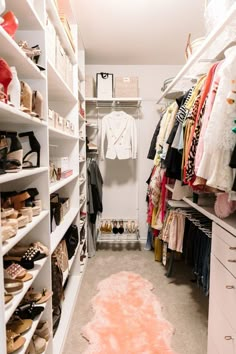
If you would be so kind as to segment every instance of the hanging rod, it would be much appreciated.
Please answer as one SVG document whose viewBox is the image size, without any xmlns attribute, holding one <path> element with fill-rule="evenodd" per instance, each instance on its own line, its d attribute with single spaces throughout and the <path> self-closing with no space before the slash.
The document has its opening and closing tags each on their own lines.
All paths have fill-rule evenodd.
<svg viewBox="0 0 236 354">
<path fill-rule="evenodd" d="M 236 14 L 236 4 L 233 4 L 227 14 L 224 20 L 220 22 L 210 34 L 209 34 L 204 42 L 197 52 L 196 52 L 191 56 L 189 60 L 180 71 L 176 76 L 174 79 L 163 93 L 157 101 L 156 103 L 159 103 L 165 96 L 176 84 L 187 72 L 193 64 L 194 64 L 199 60 L 201 56 L 205 51 L 214 41 L 226 26 L 229 23 L 235 18 Z"/>
</svg>

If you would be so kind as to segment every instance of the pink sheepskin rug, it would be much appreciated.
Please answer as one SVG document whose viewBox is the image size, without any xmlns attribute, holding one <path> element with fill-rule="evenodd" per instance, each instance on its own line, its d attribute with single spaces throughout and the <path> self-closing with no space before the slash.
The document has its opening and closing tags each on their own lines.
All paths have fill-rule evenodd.
<svg viewBox="0 0 236 354">
<path fill-rule="evenodd" d="M 161 306 L 156 297 L 151 291 L 154 287 L 149 281 L 134 273 L 123 271 L 112 275 L 99 283 L 98 288 L 99 292 L 92 300 L 92 304 L 95 314 L 91 322 L 86 325 L 82 330 L 82 335 L 88 340 L 90 345 L 84 354 L 174 354 L 174 352 L 170 347 L 170 343 L 173 332 L 173 328 L 171 324 L 165 320 L 162 316 Z"/>
</svg>

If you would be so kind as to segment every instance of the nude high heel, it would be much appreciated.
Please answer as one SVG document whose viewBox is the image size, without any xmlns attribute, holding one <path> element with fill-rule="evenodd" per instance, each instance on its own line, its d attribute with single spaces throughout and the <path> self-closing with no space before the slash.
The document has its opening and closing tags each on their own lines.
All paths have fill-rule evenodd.
<svg viewBox="0 0 236 354">
<path fill-rule="evenodd" d="M 30 114 L 32 111 L 32 90 L 30 87 L 26 82 L 22 81 L 20 82 L 21 86 L 21 108 L 23 112 L 28 113 Z"/>
</svg>

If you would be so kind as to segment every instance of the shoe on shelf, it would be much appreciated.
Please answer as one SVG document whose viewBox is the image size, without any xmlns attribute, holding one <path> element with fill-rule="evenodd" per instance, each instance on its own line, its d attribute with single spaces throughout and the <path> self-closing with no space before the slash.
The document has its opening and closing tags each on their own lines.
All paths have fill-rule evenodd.
<svg viewBox="0 0 236 354">
<path fill-rule="evenodd" d="M 22 301 L 23 304 L 28 303 L 32 303 L 32 302 L 36 304 L 41 304 L 45 303 L 51 298 L 53 293 L 45 288 L 40 292 L 39 291 L 35 291 L 34 288 L 31 287 L 27 292 L 24 297 Z"/>
<path fill-rule="evenodd" d="M 24 82 L 25 81 L 20 81 L 21 87 L 21 104 L 20 109 L 24 112 L 30 114 L 32 111 L 32 90 L 28 83 Z"/>
<path fill-rule="evenodd" d="M 5 329 L 10 330 L 20 335 L 26 332 L 32 327 L 33 321 L 34 320 L 28 319 L 24 319 L 24 320 L 19 317 L 15 316 L 12 316 L 12 317 L 8 322 Z"/>
<path fill-rule="evenodd" d="M 23 304 L 19 305 L 15 311 L 14 314 L 22 319 L 29 319 L 33 320 L 38 316 L 44 311 L 44 307 L 42 306 L 36 306 L 35 303 L 31 302 L 32 303 Z"/>
<path fill-rule="evenodd" d="M 31 131 L 27 132 L 19 133 L 19 137 L 28 137 L 31 150 L 24 155 L 23 160 L 23 169 L 28 168 L 33 168 L 40 167 L 40 151 L 41 147 L 38 141 L 35 136 L 33 131 Z"/>
<path fill-rule="evenodd" d="M 44 352 L 46 348 L 47 342 L 44 338 L 40 337 L 35 334 L 32 338 L 30 343 L 27 349 L 26 350 L 25 354 L 40 354 Z"/>
<path fill-rule="evenodd" d="M 20 335 L 10 330 L 8 330 L 6 331 L 7 341 L 7 354 L 9 354 L 13 353 L 21 348 L 22 348 L 25 343 L 26 339 Z"/>
<path fill-rule="evenodd" d="M 32 110 L 31 115 L 42 119 L 43 113 L 43 98 L 42 94 L 38 91 L 33 91 L 32 98 Z"/>
<path fill-rule="evenodd" d="M 27 57 L 29 57 L 36 65 L 38 62 L 39 58 L 41 54 L 41 50 L 39 46 L 40 45 L 36 45 L 32 47 L 30 47 L 27 42 L 28 41 L 20 41 L 19 43 L 18 41 L 18 46 L 23 50 Z"/>
<path fill-rule="evenodd" d="M 6 165 L 5 172 L 17 172 L 21 170 L 22 168 L 23 154 L 23 150 L 22 145 L 20 141 L 17 136 L 17 132 L 6 132 L 6 138 L 10 140 L 10 145 L 9 150 L 7 154 L 7 160 Z"/>
<path fill-rule="evenodd" d="M 114 234 L 118 234 L 119 230 L 118 232 L 117 221 L 115 220 L 114 219 L 113 226 L 112 230 Z"/>
<path fill-rule="evenodd" d="M 5 308 L 7 308 L 10 304 L 11 306 L 11 302 L 13 299 L 13 295 L 11 294 L 7 294 L 9 293 L 4 292 L 4 300 Z"/>
<path fill-rule="evenodd" d="M 4 287 L 6 292 L 12 295 L 19 293 L 23 288 L 23 282 L 20 280 L 4 278 Z"/>
<path fill-rule="evenodd" d="M 49 340 L 51 335 L 49 327 L 49 325 L 48 321 L 40 321 L 35 331 L 35 335 L 37 335 L 39 337 L 43 338 L 47 341 Z"/>
<path fill-rule="evenodd" d="M 17 31 L 19 24 L 18 20 L 12 11 L 9 11 L 2 16 L 3 20 L 3 21 L 1 24 L 2 28 L 12 37 L 14 37 L 16 31 Z"/>
<path fill-rule="evenodd" d="M 5 269 L 4 270 L 4 278 L 7 279 L 19 280 L 23 282 L 26 282 L 32 279 L 33 278 L 32 274 L 28 273 L 23 267 L 18 264 L 14 263 L 13 263 Z"/>
<path fill-rule="evenodd" d="M 8 103 L 8 87 L 10 83 L 11 82 L 13 77 L 12 72 L 7 62 L 2 58 L 0 58 L 0 84 L 3 86 L 5 99 L 5 103 Z"/>
<path fill-rule="evenodd" d="M 5 0 L 0 0 L 0 14 L 2 14 L 5 10 L 6 7 Z M 0 16 L 0 25 L 3 21 L 3 20 Z"/>
<path fill-rule="evenodd" d="M 123 220 L 121 220 L 119 221 L 119 225 L 118 232 L 121 234 L 125 233 L 124 232 L 124 224 Z"/>
</svg>

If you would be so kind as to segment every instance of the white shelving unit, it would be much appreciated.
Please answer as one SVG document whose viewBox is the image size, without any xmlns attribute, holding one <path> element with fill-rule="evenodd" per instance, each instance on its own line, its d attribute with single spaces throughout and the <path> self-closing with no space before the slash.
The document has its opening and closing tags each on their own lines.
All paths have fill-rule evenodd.
<svg viewBox="0 0 236 354">
<path fill-rule="evenodd" d="M 75 20 L 71 16 L 70 4 L 63 0 L 59 4 L 70 10 L 65 15 L 69 21 L 75 45 L 75 51 L 72 46 L 62 23 L 54 0 L 41 0 L 35 1 L 23 0 L 19 2 L 12 0 L 6 0 L 6 11 L 12 10 L 19 21 L 19 27 L 13 39 L 0 27 L 0 56 L 5 59 L 10 66 L 15 66 L 19 79 L 28 83 L 33 90 L 39 90 L 43 97 L 43 115 L 41 119 L 33 117 L 7 104 L 0 102 L 0 118 L 1 130 L 22 132 L 33 131 L 41 147 L 40 168 L 24 169 L 17 173 L 7 173 L 0 176 L 0 192 L 13 191 L 20 191 L 35 187 L 39 192 L 38 198 L 42 200 L 42 211 L 26 227 L 19 229 L 16 235 L 0 245 L 0 259 L 3 264 L 3 257 L 17 244 L 29 245 L 30 243 L 40 241 L 49 249 L 49 256 L 35 263 L 34 269 L 27 271 L 34 276 L 30 281 L 24 283 L 22 291 L 15 295 L 10 306 L 5 308 L 4 301 L 4 280 L 3 267 L 0 267 L 0 286 L 2 290 L 0 297 L 0 317 L 6 320 L 0 321 L 0 354 L 7 354 L 6 343 L 6 331 L 5 326 L 28 290 L 32 286 L 40 292 L 44 288 L 51 289 L 51 255 L 72 223 L 76 224 L 81 233 L 80 212 L 86 213 L 86 163 L 80 163 L 80 155 L 86 162 L 86 145 L 79 135 L 81 129 L 84 133 L 81 137 L 85 139 L 85 126 L 86 120 L 81 116 L 80 107 L 85 110 L 84 96 L 85 60 L 85 53 Z M 44 354 L 61 354 L 80 287 L 85 268 L 80 262 L 81 240 L 80 241 L 73 257 L 69 262 L 69 268 L 64 280 L 65 290 L 65 298 L 62 304 L 62 317 L 55 336 L 49 340 Z M 54 47 L 49 42 L 47 17 L 51 21 L 65 54 L 71 63 L 71 81 L 65 79 L 65 71 L 51 60 L 50 50 Z M 50 196 L 54 192 L 63 197 L 68 197 L 70 202 L 70 208 L 60 223 L 51 234 L 50 229 Z M 69 161 L 69 166 L 73 171 L 73 175 L 50 184 L 49 175 L 49 162 L 52 157 L 60 158 L 67 156 Z M 34 321 L 30 330 L 22 336 L 27 340 L 24 345 L 16 354 L 21 354 L 25 353 L 40 319 L 47 320 L 52 331 L 52 303 L 51 298 L 44 306 L 44 312 Z M 74 135 L 48 125 L 48 108 L 53 110 L 73 124 Z M 41 51 L 39 65 L 46 69 L 42 72 L 25 54 L 17 44 L 20 40 L 27 41 L 29 46 L 39 44 Z M 86 241 L 86 216 L 83 215 L 85 231 L 83 246 Z M 85 197 L 83 205 L 80 204 L 80 197 L 82 193 Z"/>
</svg>

